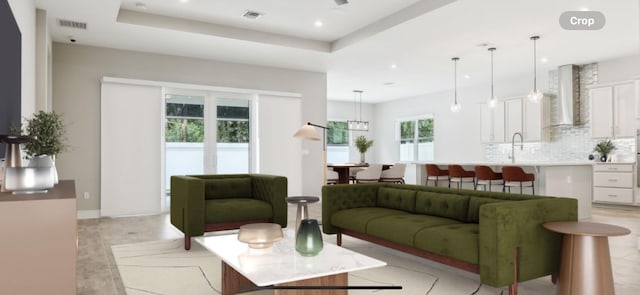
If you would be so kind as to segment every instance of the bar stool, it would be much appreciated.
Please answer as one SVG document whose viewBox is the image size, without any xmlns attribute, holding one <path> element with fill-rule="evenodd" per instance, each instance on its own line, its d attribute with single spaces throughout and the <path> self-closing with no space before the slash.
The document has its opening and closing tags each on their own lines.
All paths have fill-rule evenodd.
<svg viewBox="0 0 640 295">
<path fill-rule="evenodd" d="M 438 182 L 441 178 L 444 179 L 448 180 L 449 178 L 449 171 L 447 170 L 440 169 L 437 165 L 433 164 L 426 164 L 426 168 L 427 176 L 425 185 L 428 185 L 429 180 L 433 180 L 436 187 L 438 186 Z"/>
<path fill-rule="evenodd" d="M 463 169 L 461 165 L 448 165 L 449 175 L 449 189 L 452 182 L 457 183 L 457 188 L 460 189 L 462 185 L 462 183 L 469 182 L 473 184 L 474 189 L 476 188 L 475 175 L 475 171 L 467 171 Z"/>
<path fill-rule="evenodd" d="M 524 193 L 523 192 L 523 187 L 532 187 L 532 194 L 535 195 L 534 183 L 535 179 L 535 175 L 531 173 L 525 173 L 521 167 L 510 166 L 506 166 L 502 167 L 502 171 L 504 182 L 503 193 L 507 187 L 509 192 L 511 187 L 520 187 L 520 194 Z"/>
<path fill-rule="evenodd" d="M 489 166 L 475 166 L 474 170 L 476 175 L 476 190 L 479 185 L 483 185 L 484 191 L 487 191 L 487 186 L 489 187 L 489 191 L 491 191 L 491 185 L 493 184 L 500 185 L 504 186 L 504 181 L 501 173 L 497 173 L 493 171 Z"/>
</svg>

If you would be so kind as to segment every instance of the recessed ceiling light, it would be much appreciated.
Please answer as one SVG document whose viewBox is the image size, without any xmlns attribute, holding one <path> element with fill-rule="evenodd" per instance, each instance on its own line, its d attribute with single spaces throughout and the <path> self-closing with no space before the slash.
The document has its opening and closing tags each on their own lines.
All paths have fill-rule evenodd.
<svg viewBox="0 0 640 295">
<path fill-rule="evenodd" d="M 581 11 L 589 11 L 590 10 L 587 6 L 583 6 L 578 9 Z"/>
<path fill-rule="evenodd" d="M 395 82 L 386 82 L 382 85 L 386 86 L 390 86 L 395 85 Z"/>
<path fill-rule="evenodd" d="M 471 75 L 469 74 L 464 74 L 463 78 L 464 77 L 466 79 L 470 79 L 471 77 Z"/>
<path fill-rule="evenodd" d="M 263 16 L 263 13 L 262 13 L 255 11 L 246 10 L 243 14 L 242 17 L 253 20 L 255 20 Z"/>
<path fill-rule="evenodd" d="M 397 68 L 397 64 L 394 63 L 390 65 L 391 70 L 392 69 L 396 69 Z"/>
<path fill-rule="evenodd" d="M 137 9 L 146 10 L 147 8 L 146 4 L 142 2 L 137 2 L 136 1 L 135 6 Z"/>
<path fill-rule="evenodd" d="M 178 0 L 182 3 L 186 3 L 190 1 L 189 0 Z"/>
<path fill-rule="evenodd" d="M 323 22 L 321 20 L 317 20 L 314 22 L 314 26 L 319 28 L 320 27 L 324 26 L 323 25 Z"/>
<path fill-rule="evenodd" d="M 542 57 L 540 60 L 540 62 L 545 63 L 549 62 L 548 61 L 548 58 L 546 57 Z"/>
</svg>

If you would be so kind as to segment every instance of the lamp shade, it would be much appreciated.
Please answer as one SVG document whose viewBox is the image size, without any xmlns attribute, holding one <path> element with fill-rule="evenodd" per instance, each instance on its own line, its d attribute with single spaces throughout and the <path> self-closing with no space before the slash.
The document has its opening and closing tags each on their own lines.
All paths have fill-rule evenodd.
<svg viewBox="0 0 640 295">
<path fill-rule="evenodd" d="M 304 125 L 292 136 L 294 137 L 303 139 L 314 140 L 320 140 L 321 138 L 314 127 L 310 125 Z"/>
</svg>

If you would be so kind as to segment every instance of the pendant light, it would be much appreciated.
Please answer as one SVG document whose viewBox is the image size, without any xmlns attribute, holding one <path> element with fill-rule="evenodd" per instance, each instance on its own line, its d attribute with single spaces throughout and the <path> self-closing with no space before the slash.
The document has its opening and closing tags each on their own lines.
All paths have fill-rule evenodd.
<svg viewBox="0 0 640 295">
<path fill-rule="evenodd" d="M 533 88 L 527 97 L 531 102 L 538 102 L 542 99 L 543 93 L 537 89 L 537 77 L 536 72 L 537 68 L 536 67 L 537 60 L 536 51 L 536 41 L 541 37 L 537 36 L 533 36 L 529 38 L 534 41 L 533 42 L 534 45 L 533 50 L 533 65 L 534 71 Z"/>
<path fill-rule="evenodd" d="M 454 63 L 454 102 L 449 109 L 453 112 L 459 112 L 461 109 L 461 105 L 458 103 L 457 98 L 457 61 L 459 60 L 458 56 L 451 59 Z"/>
<path fill-rule="evenodd" d="M 491 108 L 495 108 L 497 104 L 498 100 L 497 101 L 497 96 L 494 95 L 494 74 L 493 67 L 494 63 L 493 59 L 494 51 L 497 49 L 494 47 L 492 47 L 488 49 L 490 51 L 491 55 L 491 91 L 490 96 L 488 100 L 488 106 Z"/>
<path fill-rule="evenodd" d="M 362 118 L 362 95 L 363 91 L 361 90 L 353 90 L 354 94 L 354 120 L 348 120 L 348 130 L 359 131 L 368 131 L 369 126 L 369 122 L 367 121 L 363 121 Z M 356 118 L 357 107 L 357 103 L 356 101 L 358 94 L 360 99 L 360 104 L 359 108 L 360 112 L 360 116 Z"/>
</svg>

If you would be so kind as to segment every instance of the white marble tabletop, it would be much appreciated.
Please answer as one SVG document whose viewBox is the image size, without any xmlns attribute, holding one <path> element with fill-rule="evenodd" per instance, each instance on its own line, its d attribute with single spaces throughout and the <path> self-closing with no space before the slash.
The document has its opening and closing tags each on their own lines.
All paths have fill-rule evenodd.
<svg viewBox="0 0 640 295">
<path fill-rule="evenodd" d="M 276 243 L 269 249 L 251 249 L 244 243 L 237 240 L 237 234 L 202 237 L 198 237 L 194 240 L 202 245 L 240 273 L 258 286 L 266 286 L 331 275 L 385 266 L 386 262 L 381 261 L 333 244 L 325 242 L 322 250 L 318 255 L 311 257 L 305 257 L 296 252 L 294 243 L 293 230 L 284 230 L 284 238 Z"/>
</svg>

